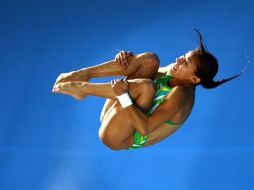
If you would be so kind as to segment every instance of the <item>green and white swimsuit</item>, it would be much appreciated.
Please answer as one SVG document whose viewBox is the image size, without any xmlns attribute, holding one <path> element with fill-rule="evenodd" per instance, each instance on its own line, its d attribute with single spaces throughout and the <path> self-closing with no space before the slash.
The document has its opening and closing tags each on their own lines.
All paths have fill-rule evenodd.
<svg viewBox="0 0 254 190">
<path fill-rule="evenodd" d="M 152 114 L 155 109 L 161 104 L 162 104 L 166 96 L 172 89 L 172 87 L 169 87 L 168 84 L 168 80 L 172 78 L 172 75 L 167 75 L 160 77 L 156 82 L 156 92 L 155 97 L 152 103 L 152 107 L 148 110 L 147 114 L 148 116 Z M 141 136 L 139 132 L 136 130 L 135 129 L 134 136 L 134 142 L 132 146 L 128 148 L 128 150 L 140 148 L 144 146 L 147 140 L 149 135 L 143 136 Z M 164 123 L 166 123 L 172 125 L 178 125 L 182 123 L 176 123 L 169 120 Z"/>
</svg>

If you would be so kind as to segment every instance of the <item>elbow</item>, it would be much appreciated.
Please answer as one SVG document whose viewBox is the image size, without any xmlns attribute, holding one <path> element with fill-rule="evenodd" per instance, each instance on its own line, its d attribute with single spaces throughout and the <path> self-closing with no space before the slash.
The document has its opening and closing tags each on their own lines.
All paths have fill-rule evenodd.
<svg viewBox="0 0 254 190">
<path fill-rule="evenodd" d="M 145 136 L 149 134 L 151 131 L 149 125 L 150 127 L 150 124 L 149 117 L 145 122 L 141 124 L 139 128 L 140 130 L 137 131 L 139 132 L 141 136 Z"/>
<path fill-rule="evenodd" d="M 138 132 L 139 132 L 141 136 L 145 136 L 148 135 L 148 130 L 145 128 L 141 129 L 143 130 L 138 130 Z"/>
</svg>

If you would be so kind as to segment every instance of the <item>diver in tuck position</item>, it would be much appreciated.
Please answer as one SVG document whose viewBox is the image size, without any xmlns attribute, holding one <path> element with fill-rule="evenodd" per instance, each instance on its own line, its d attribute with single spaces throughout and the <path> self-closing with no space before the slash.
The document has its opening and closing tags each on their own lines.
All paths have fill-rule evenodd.
<svg viewBox="0 0 254 190">
<path fill-rule="evenodd" d="M 159 59 L 157 55 L 153 53 L 143 53 L 135 55 L 131 52 L 122 51 L 116 55 L 115 60 L 110 61 L 94 66 L 67 73 L 61 74 L 57 79 L 52 91 L 56 93 L 60 93 L 70 95 L 79 100 L 84 98 L 88 95 L 92 95 L 107 98 L 101 114 L 101 127 L 99 131 L 99 136 L 101 140 L 105 145 L 114 150 L 129 149 L 134 149 L 155 144 L 162 140 L 171 134 L 182 125 L 190 114 L 194 104 L 196 86 L 201 85 L 206 88 L 214 88 L 240 75 L 240 74 L 216 82 L 214 78 L 218 70 L 218 63 L 216 58 L 204 48 L 200 32 L 196 30 L 198 34 L 200 43 L 199 48 L 192 50 L 177 58 L 175 62 L 165 67 L 159 67 Z M 111 81 L 111 83 L 92 83 L 88 82 L 91 77 L 103 77 L 105 76 L 126 76 L 126 79 L 116 79 Z"/>
</svg>

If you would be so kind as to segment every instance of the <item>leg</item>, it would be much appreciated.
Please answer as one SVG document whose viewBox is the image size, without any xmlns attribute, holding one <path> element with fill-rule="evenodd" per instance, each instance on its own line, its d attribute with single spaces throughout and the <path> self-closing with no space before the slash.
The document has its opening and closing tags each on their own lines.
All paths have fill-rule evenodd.
<svg viewBox="0 0 254 190">
<path fill-rule="evenodd" d="M 100 83 L 80 82 L 75 81 L 71 82 L 65 82 L 58 84 L 54 87 L 53 92 L 58 93 L 60 93 L 70 95 L 79 100 L 83 99 L 85 96 L 90 95 L 102 97 L 109 99 L 116 100 L 116 96 L 111 86 L 111 83 Z M 145 82 L 143 81 L 148 81 L 153 84 L 152 80 L 148 79 L 131 79 L 133 80 L 128 80 L 129 84 L 129 88 L 131 88 L 131 90 L 129 90 L 129 94 L 135 99 L 135 97 L 139 95 L 135 92 L 139 92 L 140 90 L 138 86 L 133 84 L 138 83 L 136 84 L 143 83 Z"/>
<path fill-rule="evenodd" d="M 73 81 L 71 82 L 66 82 L 60 83 L 54 86 L 53 92 L 58 93 L 60 93 L 70 95 L 75 98 L 75 99 L 80 100 L 87 96 L 88 95 L 98 96 L 106 98 L 115 100 L 116 95 L 115 95 L 114 91 L 113 91 L 110 83 L 97 83 L 83 82 Z"/>
<path fill-rule="evenodd" d="M 148 78 L 153 79 L 155 75 L 156 74 L 158 69 L 157 66 L 159 66 L 159 60 L 156 60 L 155 55 L 150 55 L 151 57 L 149 61 L 147 59 L 146 61 L 148 62 L 142 62 L 142 63 L 137 71 L 127 77 L 127 79 L 145 78 Z M 102 123 L 105 114 L 106 114 L 108 110 L 115 102 L 115 100 L 109 99 L 107 99 L 104 105 L 101 113 L 100 120 Z M 136 64 L 139 62 L 134 62 L 134 60 L 132 64 Z M 144 55 L 141 56 L 143 56 L 142 59 L 144 59 Z M 141 58 L 140 60 L 142 61 Z M 146 63 L 148 64 L 145 64 Z M 155 72 L 156 70 L 156 73 Z"/>
<path fill-rule="evenodd" d="M 153 79 L 155 76 L 158 70 L 159 66 L 159 60 L 156 54 L 152 53 L 141 53 L 143 54 L 139 54 L 128 57 L 128 60 L 129 64 L 128 68 L 123 68 L 117 63 L 113 60 L 94 66 L 82 69 L 68 73 L 64 73 L 59 76 L 56 81 L 55 85 L 62 82 L 75 81 L 87 82 L 91 78 L 95 77 L 116 76 L 127 76 L 129 80 L 130 79 L 139 78 L 148 78 Z"/>
<path fill-rule="evenodd" d="M 101 112 L 100 118 L 100 122 L 102 123 L 107 112 L 112 106 L 116 101 L 117 100 L 107 99 L 105 102 Z"/>
<path fill-rule="evenodd" d="M 105 145 L 114 150 L 118 150 L 127 148 L 132 145 L 134 141 L 133 134 L 136 129 L 135 128 L 122 108 L 120 104 L 116 101 L 117 102 L 113 103 L 103 117 L 102 125 L 99 131 L 99 136 L 101 140 Z M 134 87 L 140 91 L 135 93 L 140 94 L 136 98 L 132 97 L 135 101 L 135 105 L 145 112 L 145 110 L 149 109 L 155 93 L 155 89 L 153 83 L 144 79 L 140 79 L 143 80 L 141 83 L 133 83 L 132 87 Z M 130 87 L 130 91 L 132 90 Z"/>
<path fill-rule="evenodd" d="M 84 96 L 88 94 L 107 98 L 113 100 L 111 107 L 107 111 L 103 117 L 102 125 L 99 134 L 101 139 L 104 144 L 113 149 L 121 149 L 126 148 L 132 144 L 133 140 L 132 136 L 135 129 L 128 117 L 126 116 L 124 111 L 116 99 L 110 83 L 101 83 L 77 82 L 67 82 L 65 83 L 61 83 L 57 85 L 58 90 L 60 89 L 59 93 L 69 94 L 73 95 L 75 91 L 76 95 Z M 129 84 L 129 94 L 132 99 L 134 104 L 141 110 L 145 112 L 150 108 L 155 92 L 155 87 L 153 81 L 149 79 L 134 79 L 132 80 L 128 80 Z M 77 86 L 76 84 L 80 84 Z M 68 92 L 73 91 L 70 93 Z"/>
</svg>

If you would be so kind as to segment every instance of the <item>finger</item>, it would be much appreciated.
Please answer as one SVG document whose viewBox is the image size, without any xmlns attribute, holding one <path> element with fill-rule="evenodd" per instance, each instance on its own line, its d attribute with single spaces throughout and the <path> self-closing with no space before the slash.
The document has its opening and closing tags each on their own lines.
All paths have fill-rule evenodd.
<svg viewBox="0 0 254 190">
<path fill-rule="evenodd" d="M 125 57 L 124 59 L 125 55 L 124 51 L 122 51 L 121 54 L 121 59 L 123 67 L 125 67 Z"/>
<path fill-rule="evenodd" d="M 120 66 L 123 67 L 124 67 L 123 60 L 122 61 L 122 56 L 121 52 L 118 54 L 119 58 Z"/>
<path fill-rule="evenodd" d="M 127 78 L 124 78 L 123 81 L 124 83 L 128 83 Z"/>
<path fill-rule="evenodd" d="M 125 64 L 126 60 L 125 62 L 126 58 L 126 52 L 123 51 L 122 54 L 122 59 L 125 66 L 126 66 L 126 62 Z"/>
<path fill-rule="evenodd" d="M 123 83 L 128 83 L 127 78 L 124 78 L 122 79 Z"/>
<path fill-rule="evenodd" d="M 119 64 L 121 67 L 120 57 L 119 59 L 119 54 L 117 54 L 115 59 L 118 65 Z"/>
<path fill-rule="evenodd" d="M 116 81 L 118 86 L 121 86 L 123 84 L 122 79 L 117 79 Z"/>
<path fill-rule="evenodd" d="M 133 55 L 133 52 L 129 51 L 128 50 L 127 55 L 128 57 Z"/>
<path fill-rule="evenodd" d="M 128 87 L 128 81 L 127 80 L 123 80 L 123 85 L 127 87 Z"/>
<path fill-rule="evenodd" d="M 112 82 L 111 85 L 113 89 L 116 85 L 115 79 L 110 82 Z"/>
<path fill-rule="evenodd" d="M 123 50 L 120 55 L 121 55 L 121 62 L 123 67 L 126 67 L 125 62 L 125 54 Z"/>
<path fill-rule="evenodd" d="M 127 53 L 128 52 L 124 52 L 124 62 L 125 66 L 128 66 Z"/>
<path fill-rule="evenodd" d="M 123 86 L 124 85 L 126 85 L 126 83 L 123 78 L 121 79 L 119 79 L 119 84 Z"/>
</svg>

